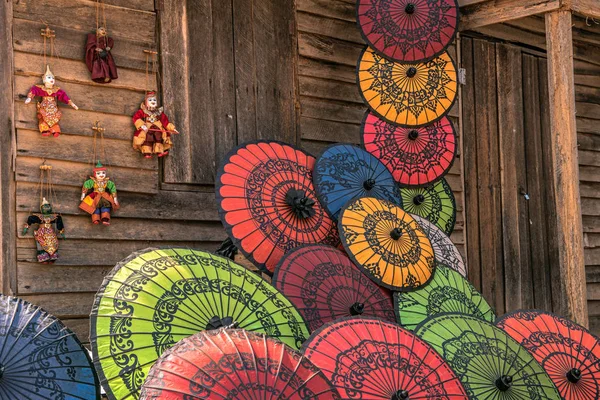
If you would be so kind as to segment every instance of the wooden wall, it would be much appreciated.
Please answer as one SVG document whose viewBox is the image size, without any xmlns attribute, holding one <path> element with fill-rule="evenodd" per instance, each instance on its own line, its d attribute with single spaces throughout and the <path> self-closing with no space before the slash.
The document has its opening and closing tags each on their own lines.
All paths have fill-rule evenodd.
<svg viewBox="0 0 600 400">
<path fill-rule="evenodd" d="M 297 12 L 299 52 L 299 99 L 301 112 L 300 123 L 301 142 L 304 147 L 316 155 L 327 145 L 336 142 L 344 142 L 360 144 L 360 126 L 367 108 L 360 96 L 356 82 L 356 63 L 365 44 L 355 23 L 355 0 L 297 0 Z M 461 161 L 457 160 L 447 176 L 448 182 L 455 192 L 458 208 L 457 222 L 452 238 L 464 255 L 463 229 L 464 225 L 461 168 Z M 459 101 L 449 113 L 458 132 L 460 127 L 458 117 Z M 449 50 L 456 61 L 456 49 L 454 46 Z"/>
<path fill-rule="evenodd" d="M 15 112 L 17 148 L 16 171 L 17 233 L 16 294 L 44 308 L 60 317 L 86 341 L 88 336 L 88 319 L 94 296 L 104 276 L 119 261 L 135 251 L 152 246 L 179 245 L 213 250 L 226 236 L 218 218 L 213 192 L 161 190 L 159 163 L 155 160 L 146 160 L 131 149 L 131 138 L 134 131 L 131 118 L 143 100 L 145 88 L 145 49 L 155 47 L 156 17 L 153 0 L 105 1 L 109 33 L 115 39 L 114 54 L 119 70 L 119 79 L 108 85 L 93 84 L 83 61 L 86 33 L 96 31 L 95 2 L 86 0 L 14 0 L 13 5 Z M 24 100 L 30 86 L 39 82 L 43 71 L 42 42 L 40 31 L 42 19 L 49 22 L 56 31 L 57 58 L 50 61 L 58 83 L 80 108 L 78 112 L 62 105 L 61 138 L 42 138 L 37 130 L 35 103 L 25 106 Z M 54 265 L 41 265 L 35 262 L 35 247 L 31 229 L 27 236 L 20 232 L 29 212 L 40 207 L 36 188 L 39 177 L 39 165 L 45 160 L 52 165 L 57 200 L 54 208 L 63 214 L 66 227 L 66 240 L 60 243 L 60 260 Z M 78 209 L 82 182 L 91 174 L 92 150 L 92 124 L 98 119 L 105 128 L 107 160 L 110 176 L 116 183 L 122 208 L 116 213 L 110 227 L 92 225 L 89 216 Z"/>
<path fill-rule="evenodd" d="M 580 174 L 580 191 L 582 206 L 586 269 L 588 285 L 587 293 L 591 327 L 596 333 L 600 333 L 600 25 L 579 16 L 574 16 L 573 24 L 575 67 L 576 97 Z M 537 16 L 502 24 L 477 29 L 477 33 L 526 46 L 543 56 L 545 49 L 545 23 L 543 18 Z"/>
</svg>

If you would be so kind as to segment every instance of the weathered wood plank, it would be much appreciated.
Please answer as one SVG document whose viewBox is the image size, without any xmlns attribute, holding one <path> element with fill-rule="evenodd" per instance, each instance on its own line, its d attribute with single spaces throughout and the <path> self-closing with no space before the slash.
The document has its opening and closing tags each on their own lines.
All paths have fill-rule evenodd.
<svg viewBox="0 0 600 400">
<path fill-rule="evenodd" d="M 110 139 L 132 140 L 135 129 L 130 116 L 122 115 L 109 114 L 79 109 L 78 111 L 66 106 L 60 108 L 63 115 L 60 122 L 61 129 L 63 134 L 93 137 L 93 132 L 91 128 L 96 121 L 101 121 L 101 123 L 106 129 L 104 133 L 105 138 Z M 37 111 L 35 106 L 25 105 L 23 101 L 17 101 L 15 104 L 15 124 L 17 129 L 22 128 L 30 130 L 38 130 L 38 121 L 36 115 Z"/>
<path fill-rule="evenodd" d="M 89 335 L 90 329 L 89 318 L 80 318 L 78 319 L 63 319 L 61 320 L 67 327 L 73 331 L 83 345 L 84 344 L 89 350 L 89 341 L 90 343 Z"/>
<path fill-rule="evenodd" d="M 551 130 L 552 130 L 551 140 L 553 152 L 552 160 L 555 187 L 561 189 L 555 191 L 555 207 L 557 211 L 557 222 L 559 263 L 563 281 L 560 305 L 557 312 L 587 327 L 588 319 L 585 298 L 585 263 L 583 253 L 583 244 L 581 214 L 578 183 L 577 145 L 573 64 L 572 30 L 571 29 L 572 19 L 570 11 L 555 11 L 546 14 L 546 32 L 548 47 L 548 70 Z"/>
<path fill-rule="evenodd" d="M 139 93 L 124 89 L 120 89 L 104 86 L 100 87 L 57 81 L 57 86 L 63 89 L 80 109 L 98 112 L 131 116 L 137 111 L 144 97 L 143 93 Z M 15 78 L 15 101 L 23 101 L 26 97 L 32 85 L 41 84 L 39 78 L 30 76 L 21 76 L 17 75 Z M 67 109 L 69 106 L 62 104 L 60 109 Z M 29 106 L 35 110 L 35 105 L 33 101 Z"/>
<path fill-rule="evenodd" d="M 523 85 L 524 127 L 526 159 L 528 205 L 529 219 L 525 222 L 529 228 L 529 242 L 525 244 L 531 248 L 530 266 L 535 283 L 531 288 L 534 296 L 534 308 L 552 311 L 552 290 L 550 271 L 548 260 L 547 236 L 548 232 L 546 202 L 546 190 L 544 178 L 541 118 L 540 85 L 547 85 L 546 80 L 540 82 L 539 76 L 538 58 L 528 55 L 523 55 Z"/>
<path fill-rule="evenodd" d="M 467 227 L 466 232 L 468 276 L 469 280 L 478 290 L 482 292 L 482 270 L 479 239 L 479 216 L 478 198 L 477 147 L 475 140 L 463 140 L 464 185 L 465 223 Z M 462 58 L 461 63 L 466 70 L 466 82 L 461 91 L 461 99 L 463 112 L 462 119 L 462 131 L 464 138 L 471 138 L 476 137 L 477 128 L 475 110 L 476 105 L 475 92 L 475 81 L 474 60 L 473 39 L 464 37 L 461 41 L 462 50 L 461 54 Z"/>
<path fill-rule="evenodd" d="M 0 273 L 0 291 L 4 294 L 14 294 L 17 290 L 15 254 L 15 238 L 13 233 L 15 225 L 14 177 L 13 173 L 14 139 L 13 87 L 12 83 L 13 59 L 12 34 L 13 7 L 11 1 L 1 1 L 0 6 L 0 35 L 3 39 L 0 43 L 0 84 L 4 92 L 0 99 L 0 228 Z"/>
<path fill-rule="evenodd" d="M 292 0 L 234 0 L 235 53 L 236 57 L 236 77 L 238 136 L 240 142 L 264 138 L 277 139 L 292 143 L 297 142 L 296 89 L 296 74 L 295 65 L 297 42 L 295 35 L 296 16 Z"/>
<path fill-rule="evenodd" d="M 317 59 L 313 59 L 301 56 L 298 62 L 298 72 L 299 76 L 307 76 L 349 83 L 356 83 L 356 67 L 351 66 L 325 62 Z"/>
<path fill-rule="evenodd" d="M 360 144 L 361 138 L 360 125 L 354 124 L 331 121 L 327 121 L 305 117 L 300 118 L 301 136 L 303 140 L 324 141 L 348 143 Z"/>
<path fill-rule="evenodd" d="M 110 176 L 116 184 L 118 191 L 153 194 L 158 193 L 158 171 L 154 170 L 140 170 L 128 168 L 114 167 L 110 167 Z M 52 174 L 54 183 L 81 188 L 85 179 L 91 175 L 92 171 L 92 166 L 88 163 L 79 163 L 57 160 L 47 161 L 53 167 Z M 16 163 L 16 180 L 20 182 L 24 182 L 39 183 L 39 167 L 43 162 L 45 158 L 18 156 Z"/>
<path fill-rule="evenodd" d="M 507 312 L 523 308 L 533 308 L 533 300 L 528 296 L 533 294 L 530 275 L 528 251 L 529 241 L 527 230 L 523 231 L 521 221 L 528 218 L 525 200 L 520 192 L 527 190 L 520 178 L 525 176 L 521 172 L 525 169 L 524 150 L 522 63 L 521 50 L 517 47 L 501 44 L 497 44 L 496 49 L 496 64 L 498 107 L 498 120 L 503 122 L 499 125 L 501 186 L 502 210 L 502 222 L 504 265 L 504 274 L 506 281 L 511 283 L 505 287 L 505 303 Z"/>
<path fill-rule="evenodd" d="M 506 0 L 499 3 L 495 1 L 490 1 L 461 8 L 461 19 L 459 29 L 462 31 L 488 25 L 496 24 L 507 21 L 514 20 L 537 14 L 547 13 L 560 8 L 561 4 L 561 0 Z"/>
<path fill-rule="evenodd" d="M 150 196 L 146 194 L 130 193 L 119 190 L 121 207 L 118 212 L 119 218 L 137 218 L 141 219 L 148 218 L 163 220 L 214 221 L 220 221 L 214 193 L 167 191 L 159 191 L 157 195 Z M 52 201 L 56 211 L 66 215 L 88 215 L 80 209 L 78 199 L 81 192 L 80 187 L 58 186 L 54 187 L 55 197 Z M 39 201 L 39 188 L 33 183 L 17 182 L 17 211 L 29 212 L 33 210 L 38 213 Z"/>
<path fill-rule="evenodd" d="M 356 5 L 355 1 L 345 0 L 298 0 L 296 6 L 298 11 L 302 11 L 310 13 L 352 22 L 354 22 L 356 18 L 356 13 L 355 9 Z"/>
<path fill-rule="evenodd" d="M 33 54 L 43 54 L 43 42 L 40 38 L 40 28 L 45 27 L 39 20 L 35 21 L 30 21 L 22 19 L 14 19 L 14 46 L 15 50 Z M 56 56 L 62 59 L 69 59 L 81 61 L 85 59 L 85 36 L 89 31 L 84 32 L 74 29 L 65 28 L 58 26 L 51 26 L 56 32 L 58 44 L 56 48 Z M 118 38 L 112 51 L 117 67 L 133 68 L 144 71 L 146 67 L 144 49 L 151 47 L 151 44 Z M 89 32 L 93 31 L 91 26 Z M 40 65 L 40 70 L 44 65 Z"/>
<path fill-rule="evenodd" d="M 35 157 L 92 164 L 93 160 L 93 138 L 70 135 L 63 135 L 58 139 L 44 137 L 37 131 L 17 129 L 17 155 Z M 159 167 L 156 159 L 147 160 L 132 149 L 129 141 L 110 139 L 104 139 L 105 155 L 101 150 L 100 143 L 97 143 L 97 158 L 109 166 L 116 166 L 156 171 Z M 53 141 L 60 141 L 60 145 L 56 145 Z"/>
<path fill-rule="evenodd" d="M 19 296 L 23 299 L 33 304 L 40 306 L 49 313 L 61 319 L 77 318 L 87 316 L 90 314 L 94 302 L 95 292 L 91 293 L 62 293 L 61 295 L 51 294 L 36 294 Z"/>
<path fill-rule="evenodd" d="M 363 45 L 365 44 L 355 21 L 346 21 L 324 17 L 316 14 L 301 12 L 301 11 L 297 13 L 298 26 L 298 30 L 304 32 L 318 34 L 338 39 Z"/>
<path fill-rule="evenodd" d="M 327 99 L 355 103 L 364 105 L 364 101 L 360 95 L 358 87 L 356 83 L 347 83 L 325 79 L 306 77 L 300 77 L 300 95 L 314 97 L 322 99 Z"/>
<path fill-rule="evenodd" d="M 495 45 L 482 40 L 473 40 L 474 56 L 475 85 L 475 96 L 477 100 L 475 109 L 477 132 L 477 169 L 479 176 L 478 184 L 479 192 L 479 225 L 480 249 L 482 270 L 483 294 L 495 307 L 499 314 L 505 313 L 504 277 L 503 258 L 501 250 L 502 242 L 501 189 L 499 155 L 497 103 L 496 92 L 496 64 Z"/>
<path fill-rule="evenodd" d="M 59 26 L 92 33 L 96 27 L 96 9 L 94 1 L 86 0 L 38 0 L 34 1 L 14 1 L 14 17 L 35 21 L 49 21 L 53 26 Z M 105 9 L 107 17 L 109 34 L 116 39 L 121 37 L 150 44 L 154 43 L 155 23 L 155 13 L 129 9 L 121 7 L 117 7 L 106 4 Z M 83 36 L 81 44 L 86 41 Z M 61 39 L 58 43 L 62 43 Z"/>
<path fill-rule="evenodd" d="M 73 60 L 60 58 L 52 60 L 52 68 L 57 80 L 65 82 L 87 85 L 106 88 L 106 85 L 93 82 L 90 77 L 90 73 L 83 60 Z M 14 54 L 14 70 L 16 75 L 35 77 L 41 82 L 41 78 L 46 69 L 43 68 L 44 62 L 44 56 L 16 51 Z M 141 71 L 121 67 L 118 71 L 119 78 L 111 83 L 109 87 L 129 90 L 143 93 L 147 89 L 146 73 Z M 150 73 L 148 81 L 152 87 L 156 87 L 156 76 Z"/>
<path fill-rule="evenodd" d="M 309 58 L 322 60 L 350 66 L 356 66 L 358 60 L 362 50 L 366 46 L 362 46 L 355 44 L 346 42 L 325 36 L 303 32 L 299 32 L 298 37 L 299 51 L 299 55 Z"/>
<path fill-rule="evenodd" d="M 47 265 L 36 263 L 27 263 L 19 262 L 17 267 L 18 275 L 18 291 L 20 295 L 38 293 L 61 293 L 92 292 L 98 290 L 105 276 L 112 270 L 114 266 L 69 266 Z"/>
<path fill-rule="evenodd" d="M 132 240 L 143 241 L 147 240 L 154 241 L 162 240 L 169 241 L 205 241 L 220 241 L 225 240 L 227 236 L 220 222 L 205 222 L 158 220 L 119 218 L 118 211 L 113 214 L 110 227 L 106 227 L 92 224 L 89 216 L 77 216 L 65 215 L 64 220 L 68 239 L 115 240 Z M 20 221 L 25 221 L 29 213 L 19 212 L 16 217 Z M 18 238 L 25 238 L 20 231 Z M 152 229 L 147 229 L 151 221 Z"/>
<path fill-rule="evenodd" d="M 357 124 L 361 124 L 368 106 L 352 103 L 336 102 L 313 98 L 302 97 L 300 100 L 302 106 L 301 110 L 302 116 L 321 120 Z"/>
<path fill-rule="evenodd" d="M 96 266 L 101 267 L 107 265 L 113 266 L 133 253 L 148 248 L 177 247 L 190 248 L 212 252 L 216 250 L 222 242 L 218 241 L 206 242 L 160 240 L 158 237 L 156 240 L 133 240 L 129 241 L 117 240 L 106 240 L 102 241 L 98 240 L 74 239 L 69 236 L 69 232 L 67 232 L 67 239 L 60 242 L 60 252 L 61 256 L 53 266 Z M 19 262 L 30 263 L 36 263 L 35 241 L 31 238 L 22 238 L 17 240 L 17 253 Z M 98 254 L 102 254 L 102 257 L 90 256 Z M 84 252 L 80 251 L 83 247 L 87 250 Z"/>
<path fill-rule="evenodd" d="M 572 4 L 571 6 L 572 10 L 584 16 L 600 19 L 600 8 L 596 0 L 572 0 Z"/>
</svg>

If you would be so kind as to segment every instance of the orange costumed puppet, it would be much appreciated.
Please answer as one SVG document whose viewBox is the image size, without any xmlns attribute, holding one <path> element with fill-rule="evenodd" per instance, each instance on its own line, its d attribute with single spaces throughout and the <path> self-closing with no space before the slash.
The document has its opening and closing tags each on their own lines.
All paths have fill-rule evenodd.
<svg viewBox="0 0 600 400">
<path fill-rule="evenodd" d="M 147 158 L 151 158 L 154 153 L 159 157 L 163 157 L 169 154 L 169 150 L 172 146 L 171 134 L 175 134 L 179 133 L 176 129 L 174 124 L 170 122 L 163 111 L 163 107 L 158 107 L 158 101 L 156 92 L 151 91 L 146 94 L 144 103 L 141 104 L 140 108 L 134 115 L 132 119 L 136 129 L 133 140 L 133 148 L 141 152 Z"/>
<path fill-rule="evenodd" d="M 82 188 L 81 201 L 79 208 L 91 215 L 93 224 L 100 224 L 101 221 L 106 226 L 110 225 L 111 212 L 118 209 L 120 206 L 117 197 L 117 192 L 115 184 L 107 176 L 107 170 L 99 161 L 93 171 L 93 176 L 86 180 Z"/>
<path fill-rule="evenodd" d="M 43 85 L 36 85 L 32 86 L 25 101 L 25 105 L 31 103 L 32 99 L 37 96 L 42 98 L 42 101 L 37 103 L 37 116 L 39 123 L 39 130 L 44 137 L 52 135 L 57 138 L 61 132 L 59 124 L 62 114 L 58 107 L 57 100 L 69 105 L 76 110 L 79 109 L 69 98 L 65 91 L 55 86 L 55 78 L 48 65 L 46 71 L 43 77 Z"/>
</svg>

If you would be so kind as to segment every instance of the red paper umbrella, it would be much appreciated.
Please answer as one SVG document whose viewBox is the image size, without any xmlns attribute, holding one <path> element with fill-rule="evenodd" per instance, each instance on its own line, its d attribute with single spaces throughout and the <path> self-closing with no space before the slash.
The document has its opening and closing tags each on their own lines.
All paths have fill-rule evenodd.
<svg viewBox="0 0 600 400">
<path fill-rule="evenodd" d="M 454 39 L 458 30 L 459 10 L 456 0 L 358 0 L 357 13 L 357 21 L 364 38 L 379 54 L 394 61 L 407 62 L 420 62 L 428 60 L 438 55 L 445 50 Z"/>
<path fill-rule="evenodd" d="M 438 353 L 426 343 L 410 332 L 396 325 L 385 323 L 374 318 L 344 318 L 325 326 L 313 334 L 303 346 L 304 355 L 324 372 L 344 399 L 396 400 L 407 399 L 449 399 L 456 400 L 468 398 L 458 378 Z"/>
<path fill-rule="evenodd" d="M 235 329 L 203 332 L 182 340 L 163 354 L 151 369 L 140 396 L 141 400 L 185 400 L 216 399 L 247 400 L 288 399 L 293 400 L 312 399 L 319 400 L 340 399 L 335 390 L 325 376 L 307 359 L 281 342 L 261 334 Z"/>
<path fill-rule="evenodd" d="M 381 161 L 392 174 L 395 180 L 404 186 L 424 186 L 436 181 L 445 175 L 451 168 L 455 158 L 457 149 L 455 129 L 447 116 L 434 123 L 420 128 L 403 128 L 385 121 L 371 112 L 367 112 L 362 127 L 362 142 L 365 149 Z"/>
<path fill-rule="evenodd" d="M 312 171 L 316 160 L 306 153 L 289 145 L 272 141 L 259 141 L 242 145 L 226 156 L 218 172 L 216 190 L 221 219 L 229 235 L 243 254 L 262 270 L 271 273 L 281 258 L 286 252 L 304 244 L 322 243 L 337 246 L 339 242 L 336 226 L 318 202 L 313 185 Z"/>
<path fill-rule="evenodd" d="M 559 391 L 563 399 L 567 400 L 600 399 L 600 339 L 581 326 L 571 321 L 547 312 L 536 310 L 520 310 L 503 316 L 496 325 L 505 331 L 531 353 L 547 372 Z"/>
<path fill-rule="evenodd" d="M 393 306 L 393 300 L 389 291 L 378 286 L 359 270 L 344 253 L 330 246 L 322 245 L 308 245 L 294 250 L 286 254 L 276 269 L 273 278 L 273 285 L 283 293 L 296 307 L 303 317 L 308 327 L 312 331 L 335 319 L 347 316 L 366 315 L 379 317 L 395 323 L 395 316 Z"/>
</svg>

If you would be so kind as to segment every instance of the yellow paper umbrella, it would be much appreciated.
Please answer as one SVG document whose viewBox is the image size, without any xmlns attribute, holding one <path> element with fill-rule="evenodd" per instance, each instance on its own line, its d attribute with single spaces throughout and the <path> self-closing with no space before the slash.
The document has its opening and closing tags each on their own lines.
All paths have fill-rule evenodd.
<svg viewBox="0 0 600 400">
<path fill-rule="evenodd" d="M 397 206 L 390 202 L 369 197 L 365 197 L 349 203 L 343 208 L 338 221 L 342 242 L 350 258 L 376 283 L 387 288 L 398 291 L 405 291 L 417 288 L 427 283 L 432 277 L 434 270 L 434 254 L 432 246 L 423 229 L 414 218 Z"/>
<path fill-rule="evenodd" d="M 407 127 L 417 127 L 432 123 L 446 115 L 456 100 L 457 94 L 457 74 L 455 66 L 447 51 L 425 63 L 409 64 L 390 61 L 377 54 L 370 48 L 365 48 L 359 61 L 357 78 L 361 93 L 365 101 L 376 115 L 392 123 Z"/>
</svg>

